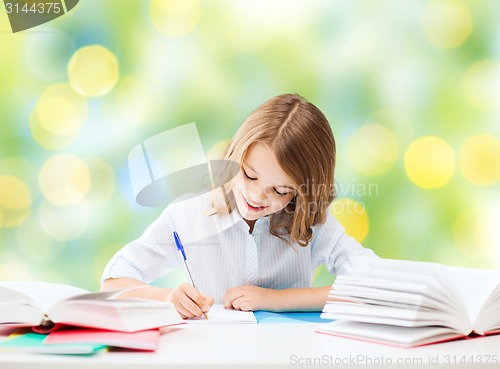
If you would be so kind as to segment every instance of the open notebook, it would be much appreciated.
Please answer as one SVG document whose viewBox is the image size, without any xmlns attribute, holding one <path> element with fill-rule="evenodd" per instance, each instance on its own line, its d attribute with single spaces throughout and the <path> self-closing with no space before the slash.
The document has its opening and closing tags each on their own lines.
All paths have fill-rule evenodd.
<svg viewBox="0 0 500 369">
<path fill-rule="evenodd" d="M 255 316 L 252 311 L 241 311 L 237 310 L 225 309 L 222 304 L 214 304 L 211 308 L 207 315 L 208 315 L 208 320 L 203 317 L 193 319 L 189 319 L 185 321 L 189 324 L 232 324 L 254 324 L 258 322 Z"/>
<path fill-rule="evenodd" d="M 258 311 L 250 312 L 226 309 L 221 305 L 215 304 L 208 313 L 208 321 L 202 317 L 195 319 L 191 319 L 185 320 L 190 324 L 249 324 L 253 324 L 257 323 L 261 324 L 266 323 L 326 323 L 330 321 L 329 319 L 324 319 L 320 317 L 321 312 L 273 312 L 260 310 Z"/>
</svg>

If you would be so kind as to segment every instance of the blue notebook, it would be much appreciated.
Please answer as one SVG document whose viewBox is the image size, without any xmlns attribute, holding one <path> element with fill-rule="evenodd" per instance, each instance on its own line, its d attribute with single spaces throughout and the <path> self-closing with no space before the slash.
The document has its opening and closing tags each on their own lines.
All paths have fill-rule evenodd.
<svg viewBox="0 0 500 369">
<path fill-rule="evenodd" d="M 320 318 L 321 312 L 281 312 L 279 313 L 260 310 L 254 312 L 258 324 L 265 323 L 327 323 L 333 320 L 325 319 Z"/>
</svg>

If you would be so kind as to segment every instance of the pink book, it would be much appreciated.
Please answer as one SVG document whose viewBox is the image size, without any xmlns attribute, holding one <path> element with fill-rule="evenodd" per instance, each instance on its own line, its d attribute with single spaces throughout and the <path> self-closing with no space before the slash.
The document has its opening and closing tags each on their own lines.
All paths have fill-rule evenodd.
<svg viewBox="0 0 500 369">
<path fill-rule="evenodd" d="M 63 344 L 86 343 L 96 343 L 114 347 L 138 350 L 153 351 L 157 349 L 159 342 L 160 333 L 159 329 L 154 329 L 135 332 L 121 332 L 96 329 L 65 329 L 51 332 L 43 342 L 45 344 Z"/>
</svg>

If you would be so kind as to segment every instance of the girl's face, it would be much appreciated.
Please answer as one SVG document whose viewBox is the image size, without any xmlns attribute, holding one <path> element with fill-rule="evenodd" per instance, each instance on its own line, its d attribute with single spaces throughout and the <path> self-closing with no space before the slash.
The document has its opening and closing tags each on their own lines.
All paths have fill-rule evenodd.
<svg viewBox="0 0 500 369">
<path fill-rule="evenodd" d="M 265 145 L 259 142 L 255 142 L 249 147 L 241 169 L 234 182 L 233 191 L 238 209 L 243 218 L 248 221 L 254 221 L 262 217 L 279 211 L 285 207 L 295 196 L 296 191 L 292 181 L 281 169 L 272 151 Z"/>
</svg>

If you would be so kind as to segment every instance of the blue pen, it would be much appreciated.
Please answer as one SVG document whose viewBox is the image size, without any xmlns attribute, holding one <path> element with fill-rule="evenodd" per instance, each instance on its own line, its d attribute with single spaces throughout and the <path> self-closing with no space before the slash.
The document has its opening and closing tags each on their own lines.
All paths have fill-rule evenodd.
<svg viewBox="0 0 500 369">
<path fill-rule="evenodd" d="M 182 255 L 184 265 L 190 282 L 193 287 L 196 288 L 196 287 L 189 269 L 187 262 L 187 258 L 181 241 L 176 231 L 173 231 L 173 237 L 177 247 L 178 251 L 180 251 Z M 207 319 L 208 319 L 207 313 L 203 312 L 203 316 Z"/>
</svg>

